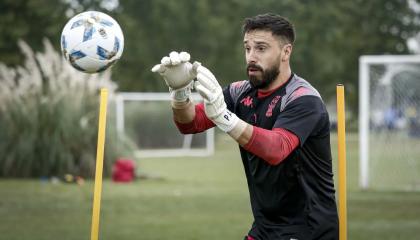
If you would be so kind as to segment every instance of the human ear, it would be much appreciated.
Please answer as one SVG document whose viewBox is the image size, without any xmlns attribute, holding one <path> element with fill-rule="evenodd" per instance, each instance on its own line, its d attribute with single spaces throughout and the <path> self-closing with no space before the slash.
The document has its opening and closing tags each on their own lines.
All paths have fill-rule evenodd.
<svg viewBox="0 0 420 240">
<path fill-rule="evenodd" d="M 283 54 L 282 59 L 283 62 L 288 61 L 290 58 L 292 50 L 292 45 L 290 44 L 285 44 L 282 49 Z"/>
</svg>

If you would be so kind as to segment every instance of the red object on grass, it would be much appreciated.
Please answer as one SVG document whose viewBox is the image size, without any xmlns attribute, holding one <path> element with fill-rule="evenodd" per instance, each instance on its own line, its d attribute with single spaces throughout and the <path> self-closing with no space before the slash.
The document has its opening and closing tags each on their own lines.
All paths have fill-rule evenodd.
<svg viewBox="0 0 420 240">
<path fill-rule="evenodd" d="M 135 174 L 135 165 L 133 160 L 127 159 L 118 159 L 114 164 L 113 169 L 112 178 L 114 182 L 130 182 L 134 180 Z"/>
</svg>

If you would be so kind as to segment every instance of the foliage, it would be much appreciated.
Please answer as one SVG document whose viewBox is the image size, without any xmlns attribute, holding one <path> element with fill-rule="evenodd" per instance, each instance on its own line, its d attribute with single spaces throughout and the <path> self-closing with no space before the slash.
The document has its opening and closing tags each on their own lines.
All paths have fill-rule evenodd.
<svg viewBox="0 0 420 240">
<path fill-rule="evenodd" d="M 288 17 L 296 26 L 297 38 L 292 59 L 292 70 L 314 84 L 326 100 L 334 99 L 336 83 L 345 83 L 349 107 L 357 114 L 358 59 L 361 54 L 401 54 L 408 53 L 406 42 L 408 38 L 415 35 L 420 27 L 413 9 L 409 7 L 407 0 L 382 0 L 364 1 L 360 0 L 344 1 L 334 0 L 306 1 L 302 0 L 290 1 L 260 0 L 257 5 L 254 1 L 221 0 L 175 1 L 153 0 L 145 1 L 123 0 L 116 13 L 127 37 L 126 49 L 130 49 L 130 53 L 124 56 L 122 62 L 116 66 L 122 88 L 139 91 L 165 89 L 158 76 L 153 75 L 149 70 L 152 65 L 160 61 L 160 57 L 175 49 L 189 51 L 193 59 L 200 61 L 211 69 L 223 84 L 246 78 L 242 42 L 241 26 L 244 18 L 266 12 L 274 12 Z"/>
<path fill-rule="evenodd" d="M 0 37 L 0 62 L 3 62 L 9 65 L 21 65 L 25 58 L 20 53 L 18 45 L 18 39 L 22 39 L 29 43 L 35 50 L 40 50 L 43 46 L 42 42 L 43 38 L 54 39 L 59 39 L 59 35 L 66 21 L 67 21 L 65 13 L 68 6 L 61 0 L 39 0 L 35 1 L 19 0 L 2 0 L 0 3 L 0 28 L 2 33 Z"/>
<path fill-rule="evenodd" d="M 98 92 L 101 87 L 105 87 L 109 89 L 111 97 L 116 88 L 116 84 L 110 80 L 110 72 L 107 71 L 101 75 L 89 75 L 78 72 L 69 65 L 53 48 L 49 41 L 44 40 L 45 52 L 35 54 L 25 42 L 20 41 L 19 45 L 26 58 L 25 65 L 11 68 L 0 63 L 0 177 L 20 177 L 61 176 L 67 173 L 89 177 L 93 176 L 95 164 L 98 112 L 99 107 Z M 109 136 L 106 149 L 105 174 L 109 173 L 111 163 L 119 154 L 123 154 L 123 148 L 118 148 Z"/>
<path fill-rule="evenodd" d="M 180 0 L 176 1 L 156 0 L 121 0 L 116 8 L 106 9 L 103 3 L 108 0 L 81 0 L 77 1 L 65 0 L 5 0 L 0 2 L 0 27 L 2 31 L 0 38 L 0 60 L 9 64 L 19 64 L 19 57 L 15 43 L 17 39 L 22 38 L 39 50 L 43 36 L 56 40 L 52 44 L 58 49 L 60 32 L 67 19 L 77 12 L 94 9 L 108 13 L 120 23 L 125 35 L 125 51 L 121 60 L 114 68 L 113 76 L 119 84 L 121 91 L 166 91 L 166 87 L 158 76 L 150 72 L 151 67 L 159 61 L 161 57 L 173 50 L 185 50 L 191 53 L 193 60 L 198 60 L 211 69 L 223 84 L 246 78 L 243 58 L 241 25 L 244 18 L 260 13 L 273 12 L 286 16 L 295 24 L 297 31 L 297 38 L 292 59 L 292 70 L 315 85 L 327 101 L 335 97 L 335 84 L 344 83 L 346 87 L 348 103 L 353 112 L 357 112 L 358 82 L 358 59 L 360 55 L 371 54 L 408 54 L 407 39 L 419 31 L 419 15 L 408 3 L 417 0 L 373 0 L 369 1 L 355 0 L 346 1 L 332 0 L 309 1 L 303 0 L 287 0 L 283 1 L 267 0 L 256 1 L 246 0 Z"/>
</svg>

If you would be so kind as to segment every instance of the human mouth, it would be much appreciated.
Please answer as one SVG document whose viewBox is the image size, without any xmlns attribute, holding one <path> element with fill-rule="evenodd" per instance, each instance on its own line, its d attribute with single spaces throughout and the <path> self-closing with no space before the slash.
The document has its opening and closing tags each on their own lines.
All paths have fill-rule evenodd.
<svg viewBox="0 0 420 240">
<path fill-rule="evenodd" d="M 258 73 L 259 72 L 261 72 L 261 69 L 257 67 L 249 67 L 248 66 L 247 71 L 249 75 L 254 75 Z"/>
</svg>

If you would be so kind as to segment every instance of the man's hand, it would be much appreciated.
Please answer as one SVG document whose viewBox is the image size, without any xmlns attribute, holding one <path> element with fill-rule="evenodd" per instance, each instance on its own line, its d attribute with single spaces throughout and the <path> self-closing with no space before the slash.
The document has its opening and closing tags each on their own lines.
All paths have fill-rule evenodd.
<svg viewBox="0 0 420 240">
<path fill-rule="evenodd" d="M 191 87 L 192 80 L 196 77 L 197 71 L 198 66 L 200 66 L 200 62 L 195 62 L 192 65 L 189 61 L 191 56 L 187 52 L 183 52 L 179 53 L 174 51 L 169 54 L 169 56 L 162 57 L 161 63 L 154 66 L 150 71 L 159 73 L 164 79 L 171 93 L 172 98 L 175 103 L 184 102 L 188 100 L 191 92 Z"/>
<path fill-rule="evenodd" d="M 213 74 L 206 68 L 200 65 L 197 70 L 197 78 L 198 82 L 195 83 L 195 88 L 204 99 L 205 106 L 205 110 L 207 117 L 213 121 L 221 130 L 228 133 L 232 132 L 236 133 L 233 136 L 236 140 L 245 129 L 247 124 L 240 119 L 233 113 L 228 110 L 226 104 L 224 100 L 223 91 L 217 80 Z"/>
</svg>

